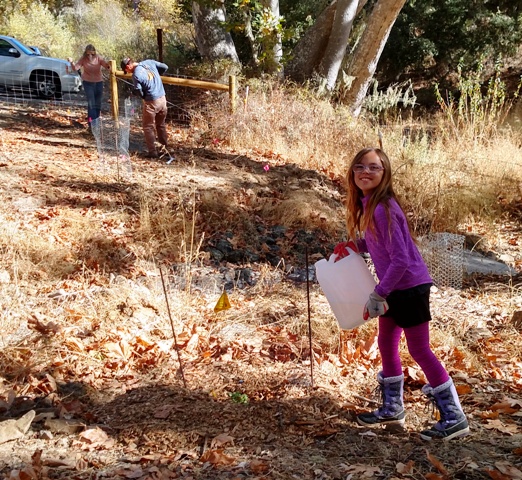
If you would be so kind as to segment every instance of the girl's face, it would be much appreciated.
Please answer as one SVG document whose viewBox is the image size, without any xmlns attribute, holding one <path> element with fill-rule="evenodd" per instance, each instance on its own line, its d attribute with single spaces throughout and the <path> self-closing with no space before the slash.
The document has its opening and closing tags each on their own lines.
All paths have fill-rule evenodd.
<svg viewBox="0 0 522 480">
<path fill-rule="evenodd" d="M 352 167 L 354 177 L 354 181 L 356 185 L 362 192 L 364 196 L 371 194 L 379 185 L 381 183 L 384 173 L 384 167 L 380 158 L 376 152 L 370 151 L 361 158 L 359 162 Z"/>
</svg>

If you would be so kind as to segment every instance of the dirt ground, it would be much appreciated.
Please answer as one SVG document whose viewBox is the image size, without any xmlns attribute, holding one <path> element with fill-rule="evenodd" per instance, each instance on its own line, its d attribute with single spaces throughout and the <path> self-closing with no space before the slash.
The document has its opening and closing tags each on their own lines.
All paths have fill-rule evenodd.
<svg viewBox="0 0 522 480">
<path fill-rule="evenodd" d="M 314 214 L 313 235 L 306 237 L 306 228 L 293 227 L 274 240 L 274 223 L 258 217 L 256 229 L 248 225 L 246 239 L 237 232 L 220 231 L 217 217 L 202 246 L 204 261 L 195 273 L 204 281 L 212 277 L 217 285 L 212 291 L 203 287 L 187 301 L 199 321 L 187 321 L 178 329 L 178 353 L 171 348 L 173 339 L 165 312 L 162 325 L 157 322 L 161 291 L 158 274 L 151 274 L 153 266 L 112 250 L 108 263 L 113 280 L 80 287 L 71 280 L 50 276 L 48 271 L 12 287 L 21 299 L 17 328 L 4 333 L 0 361 L 0 426 L 34 411 L 30 427 L 18 438 L 0 444 L 0 474 L 7 479 L 285 479 L 522 479 L 522 418 L 521 277 L 467 276 L 462 290 L 439 289 L 433 293 L 433 347 L 454 378 L 470 423 L 471 435 L 448 443 L 422 441 L 417 433 L 434 421 L 421 394 L 422 374 L 405 354 L 407 419 L 404 431 L 369 430 L 355 423 L 355 414 L 375 406 L 372 395 L 379 366 L 373 322 L 353 331 L 339 332 L 316 281 L 309 285 L 312 317 L 324 337 L 308 337 L 307 283 L 291 275 L 304 267 L 303 237 L 313 262 L 327 254 L 336 242 L 329 231 L 320 229 L 322 212 L 336 211 L 342 226 L 341 193 L 338 183 L 313 172 L 256 154 L 237 153 L 197 137 L 197 132 L 171 125 L 173 162 L 145 160 L 135 151 L 140 148 L 140 127 L 131 124 L 132 178 L 108 178 L 99 173 L 100 162 L 92 135 L 84 128 L 83 111 L 70 105 L 34 106 L 6 104 L 0 107 L 0 196 L 3 211 L 45 233 L 45 221 L 60 216 L 64 226 L 71 208 L 94 214 L 100 208 L 107 219 L 117 210 L 125 210 L 130 218 L 123 234 L 130 245 L 139 208 L 136 192 L 144 188 L 173 193 L 198 191 L 201 206 L 217 191 L 224 213 L 231 204 L 245 212 L 252 197 L 287 199 L 298 193 L 309 195 L 310 204 L 323 206 Z M 513 216 L 499 227 L 496 253 L 509 255 L 519 273 L 522 265 L 520 216 Z M 232 274 L 236 288 L 229 297 L 235 308 L 217 315 L 213 312 L 216 296 L 229 278 Z M 216 263 L 212 251 L 225 238 L 240 253 L 240 261 Z M 106 303 L 111 327 L 88 310 L 92 299 Z M 237 273 L 258 279 L 239 286 Z M 160 292 L 150 304 L 139 295 Z M 274 265 L 282 256 L 288 260 L 284 269 Z M 2 262 L 0 270 L 11 272 L 11 266 Z M 9 302 L 4 298 L 2 305 L 5 318 Z M 262 217 L 262 209 L 246 216 Z M 310 340 L 315 360 L 310 364 Z M 273 239 L 278 249 L 269 248 Z"/>
</svg>

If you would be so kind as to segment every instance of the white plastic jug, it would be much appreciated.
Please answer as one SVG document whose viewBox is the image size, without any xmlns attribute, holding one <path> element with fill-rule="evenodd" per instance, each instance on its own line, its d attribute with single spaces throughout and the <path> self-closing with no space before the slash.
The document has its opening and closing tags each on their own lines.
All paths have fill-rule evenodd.
<svg viewBox="0 0 522 480">
<path fill-rule="evenodd" d="M 322 289 L 339 324 L 342 329 L 352 329 L 361 325 L 365 322 L 363 318 L 363 310 L 370 294 L 376 286 L 376 282 L 365 261 L 359 254 L 348 248 L 350 254 L 344 258 L 335 262 L 337 256 L 333 254 L 328 261 L 323 259 L 315 263 L 316 275 Z"/>
</svg>

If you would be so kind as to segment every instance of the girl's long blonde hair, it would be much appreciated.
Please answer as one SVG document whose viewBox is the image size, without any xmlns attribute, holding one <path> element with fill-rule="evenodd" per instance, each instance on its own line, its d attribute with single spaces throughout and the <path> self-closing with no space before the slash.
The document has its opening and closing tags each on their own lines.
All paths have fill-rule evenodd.
<svg viewBox="0 0 522 480">
<path fill-rule="evenodd" d="M 389 200 L 393 198 L 400 204 L 393 189 L 391 170 L 391 164 L 387 155 L 379 148 L 368 147 L 359 151 L 353 159 L 350 165 L 345 179 L 347 191 L 346 202 L 346 225 L 349 238 L 355 240 L 360 232 L 374 229 L 373 216 L 376 208 L 379 203 L 383 203 L 389 222 Z M 375 152 L 380 159 L 384 168 L 382 180 L 372 194 L 368 201 L 366 210 L 364 210 L 362 202 L 363 194 L 355 183 L 354 177 L 353 166 L 361 162 L 362 158 L 370 152 Z"/>
</svg>

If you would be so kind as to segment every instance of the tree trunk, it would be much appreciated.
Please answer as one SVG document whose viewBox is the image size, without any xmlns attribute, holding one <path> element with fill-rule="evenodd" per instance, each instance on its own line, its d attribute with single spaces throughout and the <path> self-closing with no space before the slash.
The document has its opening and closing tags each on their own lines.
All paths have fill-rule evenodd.
<svg viewBox="0 0 522 480">
<path fill-rule="evenodd" d="M 327 47 L 334 20 L 337 4 L 337 0 L 333 0 L 331 4 L 323 10 L 315 22 L 306 32 L 297 43 L 292 52 L 292 58 L 286 66 L 285 71 L 286 76 L 298 82 L 302 82 L 311 78 L 313 73 L 318 67 L 321 61 L 323 53 Z"/>
<path fill-rule="evenodd" d="M 365 97 L 369 86 L 374 74 L 379 60 L 391 30 L 395 21 L 406 1 L 407 0 L 378 0 L 369 17 L 368 23 L 355 50 L 352 55 L 347 70 L 347 75 L 354 78 L 350 89 L 345 96 L 344 101 L 350 108 L 355 116 L 359 115 Z"/>
<path fill-rule="evenodd" d="M 334 88 L 341 65 L 345 55 L 349 37 L 352 28 L 353 22 L 357 12 L 358 0 L 338 0 L 334 19 L 327 47 L 320 64 L 318 70 L 319 75 L 326 79 L 326 87 L 330 92 Z"/>
<path fill-rule="evenodd" d="M 282 56 L 282 38 L 280 24 L 281 20 L 280 15 L 279 0 L 261 0 L 262 5 L 271 12 L 271 19 L 273 23 L 273 29 L 271 32 L 270 37 L 263 42 L 265 47 L 263 52 L 265 68 L 268 73 L 280 73 L 282 76 L 282 66 L 281 62 Z"/>
<path fill-rule="evenodd" d="M 338 0 L 333 0 L 321 13 L 315 22 L 305 33 L 294 48 L 292 54 L 292 58 L 285 68 L 285 74 L 290 78 L 296 81 L 301 82 L 311 78 L 314 72 L 318 71 L 320 65 L 329 43 L 336 14 Z M 368 0 L 359 0 L 356 13 L 357 16 Z"/>
<path fill-rule="evenodd" d="M 224 25 L 226 19 L 224 3 L 223 0 L 219 0 L 211 2 L 207 0 L 198 1 L 194 0 L 192 3 L 192 11 L 196 37 L 195 39 L 198 50 L 201 56 L 206 60 L 229 59 L 239 64 L 239 59 L 231 35 L 225 30 Z"/>
</svg>

